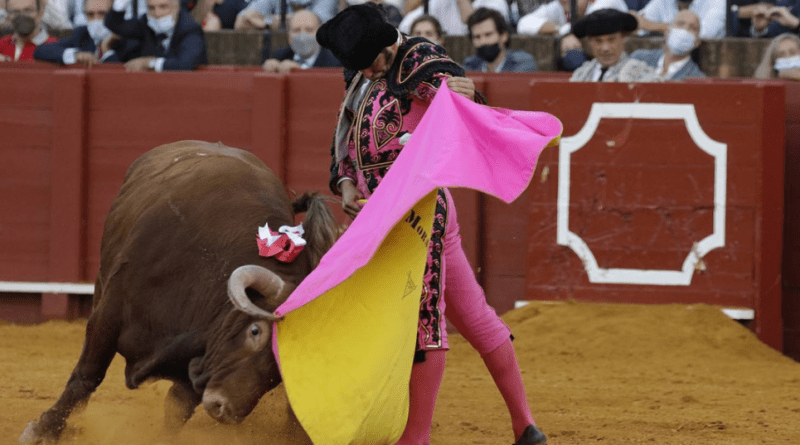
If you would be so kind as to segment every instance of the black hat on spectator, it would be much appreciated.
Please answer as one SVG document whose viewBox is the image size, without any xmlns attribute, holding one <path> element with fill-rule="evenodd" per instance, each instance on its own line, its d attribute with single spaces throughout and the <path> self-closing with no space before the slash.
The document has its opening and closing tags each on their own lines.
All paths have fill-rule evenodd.
<svg viewBox="0 0 800 445">
<path fill-rule="evenodd" d="M 351 6 L 343 10 L 319 28 L 316 34 L 317 42 L 323 47 L 329 49 L 345 68 L 357 71 L 370 67 L 384 48 L 396 42 L 398 38 L 398 32 L 395 27 L 386 22 L 380 9 L 368 2 L 364 4 Z"/>
<path fill-rule="evenodd" d="M 608 8 L 597 10 L 584 17 L 572 25 L 572 31 L 576 37 L 581 38 L 588 36 L 595 36 L 611 34 L 618 32 L 630 32 L 636 30 L 638 26 L 636 18 L 631 14 L 614 9 Z"/>
</svg>

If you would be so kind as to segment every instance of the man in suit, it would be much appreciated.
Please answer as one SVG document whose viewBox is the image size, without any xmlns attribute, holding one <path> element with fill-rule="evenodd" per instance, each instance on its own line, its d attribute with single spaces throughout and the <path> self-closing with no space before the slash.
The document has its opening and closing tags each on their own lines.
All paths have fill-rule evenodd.
<svg viewBox="0 0 800 445">
<path fill-rule="evenodd" d="M 585 62 L 574 71 L 570 81 L 585 82 L 647 82 L 659 80 L 654 69 L 642 61 L 633 59 L 626 54 L 624 50 L 625 41 L 630 33 L 637 29 L 637 20 L 633 15 L 614 9 L 601 9 L 591 13 L 578 21 L 572 26 L 572 30 L 576 37 L 581 38 L 586 37 L 591 51 L 595 58 Z"/>
<path fill-rule="evenodd" d="M 320 47 L 316 40 L 316 33 L 321 24 L 319 17 L 313 12 L 309 10 L 300 10 L 291 15 L 288 21 L 288 37 L 290 46 L 276 50 L 272 57 L 264 62 L 263 67 L 265 71 L 275 73 L 287 73 L 293 69 L 298 68 L 305 69 L 319 67 L 341 67 L 340 63 L 328 49 Z"/>
<path fill-rule="evenodd" d="M 77 63 L 88 67 L 99 62 L 118 62 L 116 51 L 112 48 L 112 42 L 116 42 L 113 46 L 116 47 L 122 45 L 121 41 L 113 38 L 111 32 L 103 23 L 104 18 L 111 6 L 111 0 L 85 0 L 83 9 L 87 20 L 87 25 L 75 27 L 69 38 L 60 41 L 39 46 L 34 52 L 34 59 L 68 65 Z"/>
<path fill-rule="evenodd" d="M 481 7 L 468 17 L 467 23 L 472 44 L 476 49 L 476 54 L 467 57 L 464 61 L 463 66 L 468 71 L 501 72 L 532 72 L 537 70 L 537 65 L 534 58 L 529 54 L 521 50 L 508 49 L 510 39 L 509 28 L 501 13 L 493 9 Z"/>
<path fill-rule="evenodd" d="M 643 49 L 632 52 L 631 58 L 643 61 L 655 69 L 659 77 L 665 80 L 682 80 L 688 77 L 706 77 L 697 64 L 691 59 L 690 54 L 700 43 L 700 19 L 693 11 L 685 9 L 677 15 L 667 32 L 667 37 L 662 49 L 647 50 Z"/>
<path fill-rule="evenodd" d="M 207 51 L 205 39 L 202 29 L 187 10 L 181 8 L 179 0 L 147 0 L 147 13 L 136 19 L 124 20 L 125 11 L 131 0 L 114 0 L 112 10 L 106 15 L 105 24 L 112 32 L 136 44 L 125 53 L 119 57 L 125 62 L 126 71 L 191 70 L 202 64 L 207 64 Z"/>
</svg>

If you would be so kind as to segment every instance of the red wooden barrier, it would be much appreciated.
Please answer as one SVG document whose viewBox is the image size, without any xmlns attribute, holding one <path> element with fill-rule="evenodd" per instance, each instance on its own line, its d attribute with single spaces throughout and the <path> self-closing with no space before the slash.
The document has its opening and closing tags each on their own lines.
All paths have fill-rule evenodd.
<svg viewBox="0 0 800 445">
<path fill-rule="evenodd" d="M 339 70 L 303 71 L 288 76 L 263 74 L 257 70 L 214 66 L 194 73 L 126 73 L 119 69 L 61 70 L 36 64 L 0 70 L 0 151 L 6 161 L 0 167 L 0 280 L 92 282 L 99 263 L 99 243 L 104 219 L 129 164 L 147 149 L 183 138 L 216 141 L 253 151 L 277 172 L 292 191 L 327 190 L 330 141 L 344 85 Z M 709 83 L 686 85 L 577 85 L 545 80 L 564 76 L 481 75 L 474 78 L 492 106 L 550 111 L 565 122 L 564 136 L 574 135 L 585 125 L 592 102 L 694 103 L 701 129 L 712 139 L 727 144 L 726 230 L 725 245 L 702 256 L 689 286 L 662 286 L 591 282 L 579 257 L 570 248 L 557 243 L 559 175 L 559 148 L 549 149 L 543 154 L 530 189 L 511 206 L 468 190 L 454 190 L 464 246 L 492 305 L 503 313 L 519 299 L 569 299 L 651 302 L 700 302 L 756 308 L 755 329 L 767 343 L 780 348 L 780 266 L 782 195 L 783 147 L 783 84 Z M 679 270 L 693 243 L 714 232 L 714 159 L 697 148 L 682 120 L 650 121 L 602 120 L 587 145 L 573 154 L 568 229 L 580 234 L 597 257 L 599 268 L 635 268 Z M 21 293 L 0 297 L 0 317 L 15 312 L 17 321 L 37 321 L 53 316 L 67 317 L 88 309 L 85 299 L 55 295 L 35 301 Z M 784 301 L 784 316 L 792 314 L 790 344 L 800 344 L 800 305 Z M 783 255 L 799 251 L 800 242 L 789 236 Z M 787 201 L 800 202 L 792 181 L 787 182 Z M 793 135 L 800 134 L 794 114 L 786 114 Z M 795 270 L 793 259 L 785 260 L 784 271 Z M 800 89 L 787 104 L 800 100 Z"/>
<path fill-rule="evenodd" d="M 531 294 L 548 298 L 622 302 L 683 303 L 699 302 L 755 308 L 754 330 L 764 342 L 780 350 L 782 341 L 781 316 L 780 258 L 783 200 L 784 91 L 782 85 L 713 82 L 679 85 L 575 84 L 536 82 L 530 93 L 541 109 L 561 117 L 565 136 L 560 149 L 545 153 L 536 175 L 549 185 L 530 189 L 530 223 L 540 225 L 529 233 L 527 289 Z M 587 122 L 593 108 L 601 118 L 593 130 Z M 697 261 L 686 260 L 701 250 Z M 615 119 L 611 112 L 629 117 Z M 715 146 L 714 140 L 727 146 Z"/>
</svg>

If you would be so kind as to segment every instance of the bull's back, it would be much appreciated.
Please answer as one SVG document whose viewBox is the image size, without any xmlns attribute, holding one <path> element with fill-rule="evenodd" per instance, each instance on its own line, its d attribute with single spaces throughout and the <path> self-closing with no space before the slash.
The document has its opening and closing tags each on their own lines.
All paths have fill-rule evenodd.
<svg viewBox="0 0 800 445">
<path fill-rule="evenodd" d="M 165 267 L 174 268 L 179 262 L 189 269 L 204 266 L 190 263 L 197 259 L 185 257 L 185 252 L 198 246 L 217 255 L 236 255 L 225 250 L 237 251 L 242 249 L 234 247 L 246 236 L 254 239 L 257 226 L 268 220 L 275 220 L 271 224 L 290 224 L 293 219 L 289 199 L 279 178 L 262 162 L 251 153 L 222 145 L 196 141 L 182 141 L 158 147 L 141 156 L 129 168 L 122 186 L 106 219 L 101 247 L 101 266 L 97 284 L 105 285 L 120 268 L 122 264 L 135 264 L 145 269 L 142 274 L 158 275 L 175 274 L 173 270 L 159 269 Z"/>
</svg>

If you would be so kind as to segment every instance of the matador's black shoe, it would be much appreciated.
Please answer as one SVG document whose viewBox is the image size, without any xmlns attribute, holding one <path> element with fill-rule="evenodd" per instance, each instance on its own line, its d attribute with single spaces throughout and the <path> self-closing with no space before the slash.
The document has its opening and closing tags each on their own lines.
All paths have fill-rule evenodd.
<svg viewBox="0 0 800 445">
<path fill-rule="evenodd" d="M 518 441 L 512 445 L 547 445 L 547 438 L 537 427 L 533 425 L 529 425 L 524 431 L 522 435 Z"/>
</svg>

